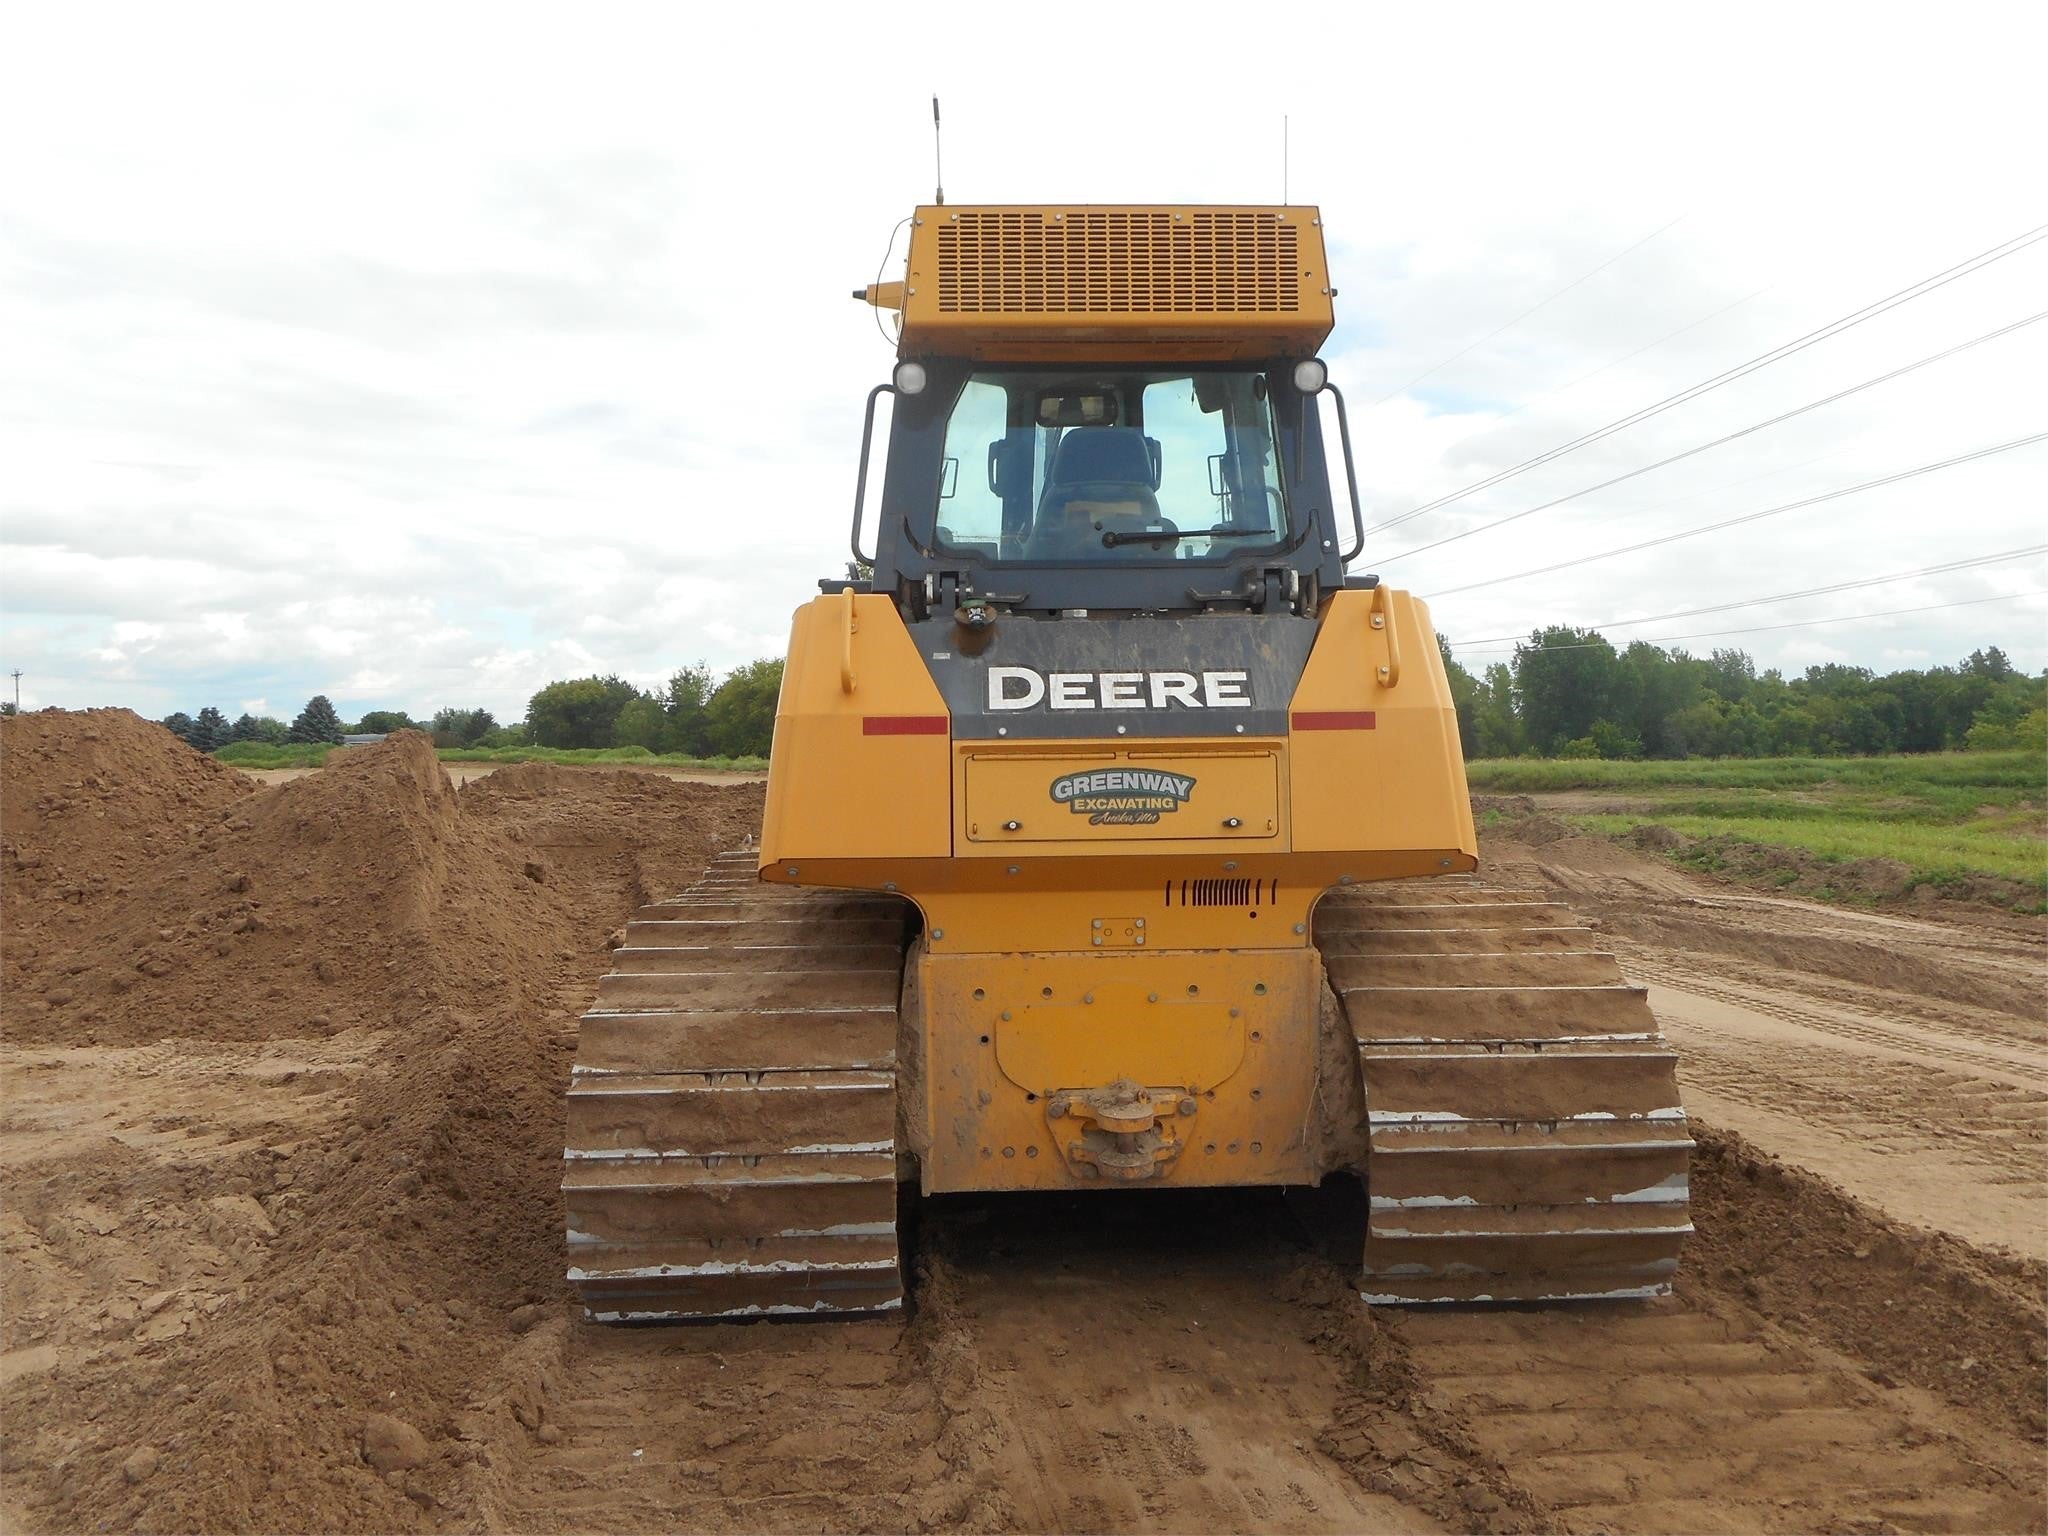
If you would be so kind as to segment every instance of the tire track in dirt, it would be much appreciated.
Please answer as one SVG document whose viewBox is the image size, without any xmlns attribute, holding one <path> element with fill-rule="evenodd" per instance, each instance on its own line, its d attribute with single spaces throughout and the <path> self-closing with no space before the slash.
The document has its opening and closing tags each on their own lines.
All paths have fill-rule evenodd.
<svg viewBox="0 0 2048 1536">
<path fill-rule="evenodd" d="M 1508 1469 L 1510 1481 L 1567 1529 L 1811 1531 L 1874 1521 L 1905 1529 L 2017 1530 L 2038 1519 L 2038 1510 L 2018 1479 L 1983 1466 L 1978 1432 L 1911 1393 L 1886 1391 L 1745 1310 L 1718 1298 L 1682 1299 L 1604 1314 L 1559 1310 L 1466 1315 L 1418 1314 L 1382 1324 L 1422 1367 L 1421 1411 L 1460 1419 L 1473 1443 Z"/>
<path fill-rule="evenodd" d="M 1706 1132 L 1694 1180 L 1699 1231 L 1675 1296 L 1654 1303 L 1362 1314 L 1327 1276 L 1315 1301 L 1331 1315 L 1330 1347 L 1350 1359 L 1357 1386 L 1324 1441 L 1371 1485 L 1424 1501 L 1448 1482 L 1473 1528 L 1587 1531 L 2038 1530 L 2048 1522 L 2040 1497 L 2043 1364 L 2039 1267 L 1985 1260 L 1958 1242 L 1920 1237 L 1859 1208 L 1813 1177 L 1778 1165 L 1722 1133 Z"/>
<path fill-rule="evenodd" d="M 1651 985 L 1651 1003 L 1681 1055 L 1681 1076 L 1693 1111 L 1794 1157 L 1896 1215 L 1979 1242 L 2048 1258 L 2048 1093 L 2036 1086 L 2048 1077 L 2025 1045 L 1942 1030 L 1801 995 L 1796 976 L 1758 969 L 1742 981 L 1701 970 L 1697 961 L 1659 951 L 1636 951 L 1625 960 L 1626 969 Z"/>
<path fill-rule="evenodd" d="M 1994 1049 L 1990 1040 L 1952 1024 L 1916 1020 L 1912 1029 L 1899 1027 L 1836 1006 L 1822 1007 L 1802 999 L 1795 1001 L 1768 987 L 1738 985 L 1667 954 L 1619 946 L 1631 978 L 1692 997 L 1707 998 L 1809 1030 L 1897 1052 L 1912 1058 L 1946 1062 L 2003 1078 L 2048 1085 L 2048 1067 L 2037 1050 L 2016 1043 Z M 2048 1107 L 2048 1095 L 2033 1095 L 2032 1100 Z"/>
<path fill-rule="evenodd" d="M 1343 1394 L 1345 1371 L 1312 1341 L 1320 1316 L 1297 1303 L 1295 1276 L 1306 1242 L 1275 1191 L 1107 1192 L 1068 1197 L 946 1197 L 924 1209 L 910 1321 L 624 1329 L 554 1321 L 537 1329 L 465 1430 L 504 1470 L 478 1476 L 475 1504 L 491 1528 L 554 1532 L 658 1528 L 683 1508 L 696 1528 L 1094 1531 L 1224 1529 L 1434 1531 L 1439 1523 L 1407 1502 L 1363 1487 L 1315 1444 Z"/>
<path fill-rule="evenodd" d="M 985 1531 L 1011 1528 L 1007 1505 L 986 1468 L 998 1434 L 978 1395 L 975 1362 L 940 1311 L 906 1329 L 894 1320 L 675 1328 L 616 1328 L 563 1319 L 546 1323 L 507 1361 L 496 1390 L 471 1417 L 469 1435 L 491 1447 L 495 1469 L 476 1478 L 475 1509 L 485 1529 L 527 1532 L 637 1531 L 671 1528 L 795 1531 L 862 1529 Z"/>
<path fill-rule="evenodd" d="M 1929 1073 L 1915 1064 L 1866 1061 L 1839 1053 L 1816 1054 L 1803 1048 L 1746 1045 L 1738 1049 L 1695 1047 L 1688 1056 L 1687 1076 L 1712 1095 L 1777 1115 L 1806 1120 L 1858 1138 L 1877 1156 L 1932 1156 L 1947 1164 L 1977 1162 L 1994 1175 L 1991 1182 L 2038 1188 L 2044 1138 L 2039 1107 L 2012 1101 L 1976 1079 Z"/>
<path fill-rule="evenodd" d="M 928 1203 L 920 1242 L 951 1283 L 942 1305 L 977 1360 L 980 1401 L 1003 1427 L 992 1463 L 1021 1529 L 1055 1531 L 1150 1530 L 1422 1531 L 1437 1528 L 1413 1503 L 1362 1487 L 1315 1444 L 1341 1397 L 1342 1373 L 1311 1341 L 1315 1320 L 1296 1300 L 1305 1239 L 1276 1191 L 1269 1190 L 1114 1191 L 948 1198 Z M 921 1311 L 934 1302 L 928 1285 L 914 1298 Z"/>
</svg>

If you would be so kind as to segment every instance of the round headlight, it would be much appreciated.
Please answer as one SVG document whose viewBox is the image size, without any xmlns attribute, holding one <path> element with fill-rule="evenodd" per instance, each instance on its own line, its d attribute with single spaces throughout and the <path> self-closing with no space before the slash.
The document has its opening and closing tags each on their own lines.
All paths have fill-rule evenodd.
<svg viewBox="0 0 2048 1536">
<path fill-rule="evenodd" d="M 1297 391 L 1305 396 L 1319 393 L 1328 383 L 1328 366 L 1318 357 L 1297 362 L 1293 370 L 1293 383 Z"/>
<path fill-rule="evenodd" d="M 922 393 L 929 381 L 925 367 L 918 362 L 905 360 L 896 366 L 893 377 L 895 387 L 900 394 L 912 396 Z"/>
</svg>

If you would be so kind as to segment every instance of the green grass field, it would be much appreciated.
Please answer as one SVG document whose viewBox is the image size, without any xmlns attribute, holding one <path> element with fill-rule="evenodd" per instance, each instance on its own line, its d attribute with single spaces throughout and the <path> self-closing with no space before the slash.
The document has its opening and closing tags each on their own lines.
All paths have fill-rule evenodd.
<svg viewBox="0 0 2048 1536">
<path fill-rule="evenodd" d="M 1673 852 L 1682 861 L 1717 869 L 1752 862 L 1733 856 L 1742 844 L 1800 850 L 1829 865 L 1881 858 L 1907 866 L 1906 891 L 1920 884 L 1957 889 L 1982 876 L 2017 883 L 2013 906 L 2041 911 L 2048 884 L 2048 765 L 2034 752 L 1896 755 L 1864 759 L 1783 759 L 1659 762 L 1510 760 L 1474 762 L 1467 771 L 1474 791 L 1536 795 L 1570 795 L 1570 806 L 1543 807 L 1588 830 L 1618 836 L 1655 824 L 1696 841 Z M 1826 870 L 1814 875 L 1826 893 Z M 1795 878 L 1778 869 L 1778 884 Z"/>
<path fill-rule="evenodd" d="M 657 754 L 640 747 L 605 749 L 559 749 L 540 747 L 508 747 L 504 748 L 440 749 L 437 754 L 443 762 L 484 762 L 497 763 L 542 762 L 572 765 L 640 766 L 701 771 L 765 771 L 768 761 L 758 757 L 697 757 Z M 247 770 L 322 766 L 328 754 L 341 748 L 325 744 L 295 744 L 279 746 L 245 742 L 228 745 L 215 754 L 222 761 Z"/>
<path fill-rule="evenodd" d="M 2048 767 L 2038 753 L 2026 751 L 1903 754 L 1862 758 L 1783 758 L 1614 761 L 1591 759 L 1486 759 L 1467 764 L 1470 787 L 1481 792 L 1526 793 L 1580 789 L 1644 790 L 1665 788 L 1732 789 L 1784 789 L 1819 786 L 1890 789 L 1917 792 L 1948 785 L 1971 796 L 1982 791 L 2009 790 L 2028 792 L 2037 803 L 2048 794 Z"/>
</svg>

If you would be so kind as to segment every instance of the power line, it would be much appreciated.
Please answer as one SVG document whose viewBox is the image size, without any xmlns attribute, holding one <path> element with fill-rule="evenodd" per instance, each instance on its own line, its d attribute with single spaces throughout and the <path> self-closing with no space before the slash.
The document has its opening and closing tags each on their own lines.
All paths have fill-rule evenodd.
<svg viewBox="0 0 2048 1536">
<path fill-rule="evenodd" d="M 1529 578 L 1654 547 L 1836 499 L 2046 440 L 2048 432 L 2042 432 L 1850 486 L 1706 525 L 1665 535 L 1631 545 L 1428 594 L 1430 600 L 1512 581 Z"/>
<path fill-rule="evenodd" d="M 1555 395 L 1566 393 L 1591 379 L 1724 315 L 1771 290 L 1767 285 L 1750 293 L 1601 365 L 1567 383 L 1545 390 L 1507 411 L 1485 428 L 1458 440 L 1443 451 L 1447 455 L 1466 443 L 1489 435 L 1524 410 Z"/>
<path fill-rule="evenodd" d="M 1684 220 L 1684 214 L 1650 233 L 1525 311 L 1426 370 L 1406 384 L 1375 401 L 1367 409 L 1376 409 L 1477 348 L 1515 326 Z"/>
<path fill-rule="evenodd" d="M 1660 460 L 1532 507 L 1376 561 L 1383 566 L 1505 525 L 1621 483 L 1839 401 L 2048 318 L 2046 310 L 1812 402 Z"/>
<path fill-rule="evenodd" d="M 1589 528 L 1596 528 L 1638 517 L 1705 497 L 1717 497 L 1740 487 L 1781 476 L 1839 456 L 1862 444 L 1862 434 L 1857 434 L 1822 453 L 1735 480 L 1687 492 L 1647 506 L 1618 508 L 1584 525 Z"/>
<path fill-rule="evenodd" d="M 2048 225 L 2039 226 L 1792 341 L 1544 453 L 1426 503 L 1370 529 L 1369 533 L 1383 532 L 1430 511 L 1486 489 L 1694 399 L 1951 282 L 2048 237 Z"/>
<path fill-rule="evenodd" d="M 1959 607 L 2017 600 L 2029 597 L 2048 595 L 2048 588 L 2029 591 L 1904 608 L 1770 625 L 1657 637 L 1640 637 L 1640 642 L 1655 645 L 1690 639 L 1723 637 L 1913 614 Z M 1534 646 L 1525 648 L 1529 653 L 1606 647 L 1611 649 L 1611 643 L 1603 640 L 1554 646 Z"/>
<path fill-rule="evenodd" d="M 1837 583 L 1830 585 L 1631 619 L 1612 620 L 1597 624 L 1574 626 L 1597 630 L 1662 622 L 1772 603 L 1796 600 L 1984 566 L 2048 553 L 2048 543 L 2000 553 L 1974 557 L 1903 572 Z M 1519 642 L 1522 636 L 1510 635 L 1463 641 L 1451 641 L 1453 645 L 1483 646 Z"/>
</svg>

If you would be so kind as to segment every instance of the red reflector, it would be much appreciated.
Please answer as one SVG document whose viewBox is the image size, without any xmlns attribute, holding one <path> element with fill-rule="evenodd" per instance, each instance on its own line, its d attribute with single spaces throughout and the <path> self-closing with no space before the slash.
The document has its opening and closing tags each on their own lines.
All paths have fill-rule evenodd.
<svg viewBox="0 0 2048 1536">
<path fill-rule="evenodd" d="M 944 735 L 949 733 L 949 716 L 893 715 L 864 717 L 862 732 L 866 735 Z"/>
<path fill-rule="evenodd" d="M 1375 728 L 1376 720 L 1374 711 L 1296 711 L 1291 716 L 1292 727 L 1297 730 L 1370 730 Z"/>
</svg>

